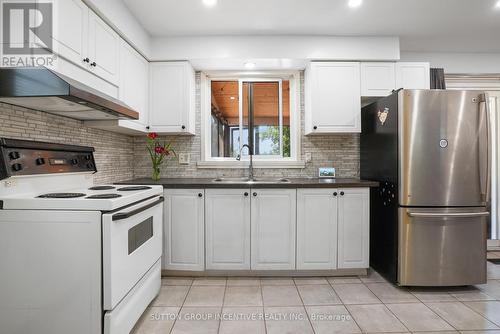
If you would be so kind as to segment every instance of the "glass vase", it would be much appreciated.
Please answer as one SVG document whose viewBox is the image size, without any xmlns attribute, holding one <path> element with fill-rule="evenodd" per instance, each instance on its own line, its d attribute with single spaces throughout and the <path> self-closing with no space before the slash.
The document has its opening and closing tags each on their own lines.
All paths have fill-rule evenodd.
<svg viewBox="0 0 500 334">
<path fill-rule="evenodd" d="M 152 180 L 156 181 L 160 180 L 160 170 L 159 166 L 153 166 L 152 176 Z"/>
</svg>

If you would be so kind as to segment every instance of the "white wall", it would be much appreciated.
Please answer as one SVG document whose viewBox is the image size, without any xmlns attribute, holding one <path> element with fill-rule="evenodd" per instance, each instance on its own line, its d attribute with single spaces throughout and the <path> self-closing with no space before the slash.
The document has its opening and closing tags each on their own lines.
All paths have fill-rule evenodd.
<svg viewBox="0 0 500 334">
<path fill-rule="evenodd" d="M 97 13 L 110 25 L 129 43 L 140 53 L 147 58 L 149 58 L 151 53 L 151 37 L 121 0 L 82 0 Z"/>
<path fill-rule="evenodd" d="M 496 53 L 448 53 L 426 52 L 407 52 L 401 51 L 401 61 L 425 61 L 430 62 L 431 67 L 437 67 L 444 68 L 446 73 L 451 74 L 500 74 L 500 54 Z"/>
<path fill-rule="evenodd" d="M 221 60 L 228 59 L 278 59 L 301 60 L 319 60 L 323 59 L 340 60 L 398 60 L 400 56 L 399 49 L 399 37 L 343 37 L 321 36 L 207 36 L 205 37 L 178 37 L 156 38 L 152 39 L 152 51 L 151 60 L 155 61 L 168 60 L 212 60 L 217 59 Z"/>
</svg>

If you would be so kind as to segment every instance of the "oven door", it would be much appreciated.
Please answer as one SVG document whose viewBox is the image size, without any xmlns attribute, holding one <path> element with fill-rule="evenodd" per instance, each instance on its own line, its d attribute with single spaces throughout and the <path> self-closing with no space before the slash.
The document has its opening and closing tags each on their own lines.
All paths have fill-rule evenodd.
<svg viewBox="0 0 500 334">
<path fill-rule="evenodd" d="M 163 197 L 154 197 L 112 213 L 103 214 L 103 305 L 104 310 L 112 310 L 141 279 L 156 262 L 161 258 L 162 250 L 162 231 Z"/>
</svg>

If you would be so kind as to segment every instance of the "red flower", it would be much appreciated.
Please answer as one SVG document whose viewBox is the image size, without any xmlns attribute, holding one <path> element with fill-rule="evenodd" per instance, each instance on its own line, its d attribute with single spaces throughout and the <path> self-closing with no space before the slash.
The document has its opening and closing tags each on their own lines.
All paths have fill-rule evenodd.
<svg viewBox="0 0 500 334">
<path fill-rule="evenodd" d="M 153 133 L 148 133 L 147 137 L 148 135 L 148 139 L 149 138 L 154 140 L 155 139 L 159 136 L 158 135 L 156 132 L 151 132 Z"/>
<path fill-rule="evenodd" d="M 165 148 L 161 146 L 156 146 L 155 148 L 155 152 L 158 154 L 164 154 L 165 152 Z"/>
</svg>

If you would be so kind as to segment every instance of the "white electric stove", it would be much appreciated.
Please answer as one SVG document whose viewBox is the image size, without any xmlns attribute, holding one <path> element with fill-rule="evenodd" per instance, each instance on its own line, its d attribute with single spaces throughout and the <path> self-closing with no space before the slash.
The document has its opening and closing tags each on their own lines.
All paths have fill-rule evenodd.
<svg viewBox="0 0 500 334">
<path fill-rule="evenodd" d="M 92 147 L 86 147 L 0 138 L 0 267 L 2 271 L 0 289 L 0 332 L 10 333 L 63 334 L 118 334 L 129 333 L 147 306 L 159 292 L 161 281 L 163 190 L 161 186 L 136 185 L 132 186 L 110 185 L 93 185 L 93 174 L 96 170 Z"/>
</svg>

